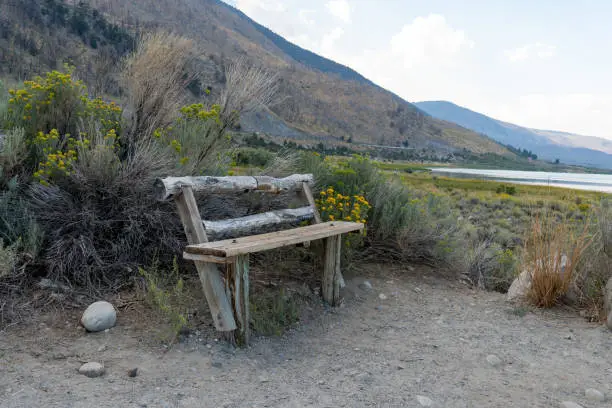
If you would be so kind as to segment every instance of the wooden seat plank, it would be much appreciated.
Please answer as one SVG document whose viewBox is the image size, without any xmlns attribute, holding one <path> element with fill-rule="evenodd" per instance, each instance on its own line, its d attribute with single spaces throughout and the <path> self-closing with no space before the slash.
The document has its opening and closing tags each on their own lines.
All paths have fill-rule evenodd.
<svg viewBox="0 0 612 408">
<path fill-rule="evenodd" d="M 360 223 L 337 221 L 322 223 L 287 230 L 232 239 L 196 244 L 187 246 L 184 253 L 185 259 L 198 260 L 198 255 L 226 258 L 283 247 L 330 237 L 350 232 L 358 231 L 363 229 L 364 225 Z"/>
</svg>

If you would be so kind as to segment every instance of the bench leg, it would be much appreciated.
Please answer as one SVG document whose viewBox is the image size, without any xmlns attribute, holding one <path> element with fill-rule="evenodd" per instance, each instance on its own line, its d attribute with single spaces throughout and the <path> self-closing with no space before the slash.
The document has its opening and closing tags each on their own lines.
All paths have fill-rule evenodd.
<svg viewBox="0 0 612 408">
<path fill-rule="evenodd" d="M 236 342 L 240 345 L 248 346 L 250 338 L 250 314 L 249 291 L 249 254 L 236 257 L 234 262 L 227 266 L 226 283 L 228 295 L 231 301 L 237 328 L 236 329 Z"/>
<path fill-rule="evenodd" d="M 322 283 L 322 292 L 323 300 L 333 306 L 337 306 L 339 303 L 340 297 L 339 293 L 341 284 L 343 281 L 340 268 L 341 254 L 341 235 L 325 238 L 325 244 L 324 267 Z"/>
</svg>

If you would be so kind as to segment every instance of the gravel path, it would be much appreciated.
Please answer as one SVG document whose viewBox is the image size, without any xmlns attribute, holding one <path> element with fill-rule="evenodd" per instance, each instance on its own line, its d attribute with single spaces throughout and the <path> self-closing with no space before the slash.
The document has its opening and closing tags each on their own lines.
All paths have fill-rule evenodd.
<svg viewBox="0 0 612 408">
<path fill-rule="evenodd" d="M 506 303 L 500 294 L 476 291 L 456 282 L 437 277 L 430 270 L 402 271 L 368 265 L 357 278 L 349 279 L 344 306 L 333 311 L 314 304 L 311 310 L 316 316 L 280 338 L 256 339 L 249 350 L 233 350 L 204 334 L 194 337 L 164 353 L 142 341 L 142 334 L 122 322 L 107 333 L 87 334 L 75 330 L 70 320 L 63 330 L 43 326 L 0 332 L 0 407 L 434 407 L 559 407 L 565 401 L 572 401 L 584 407 L 612 407 L 612 333 L 601 326 L 587 323 L 574 313 L 561 310 L 545 312 L 517 308 Z M 106 366 L 106 375 L 89 379 L 76 371 L 85 361 L 100 361 Z M 609 398 L 604 403 L 584 394 L 587 388 L 597 389 Z M 371 282 L 373 290 L 358 286 L 365 278 Z M 138 366 L 138 376 L 131 378 L 125 372 Z M 69 329 L 73 337 L 64 335 Z"/>
</svg>

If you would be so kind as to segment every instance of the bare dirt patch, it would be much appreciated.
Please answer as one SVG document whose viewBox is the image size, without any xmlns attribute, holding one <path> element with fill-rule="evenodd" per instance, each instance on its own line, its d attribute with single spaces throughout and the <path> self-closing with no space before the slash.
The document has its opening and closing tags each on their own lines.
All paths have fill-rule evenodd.
<svg viewBox="0 0 612 408">
<path fill-rule="evenodd" d="M 552 407 L 570 399 L 586 407 L 608 407 L 612 396 L 612 333 L 602 326 L 585 322 L 573 311 L 556 309 L 546 312 L 508 305 L 501 294 L 477 291 L 450 279 L 440 278 L 436 271 L 421 268 L 413 271 L 368 265 L 347 281 L 344 306 L 332 310 L 315 301 L 304 302 L 301 323 L 281 337 L 255 339 L 250 349 L 234 349 L 219 341 L 204 318 L 193 334 L 167 351 L 155 338 L 158 322 L 141 303 L 130 304 L 120 311 L 117 326 L 106 333 L 88 334 L 77 326 L 80 311 L 57 311 L 36 319 L 32 324 L 0 331 L 0 407 L 400 407 L 419 407 L 431 400 L 436 407 Z M 87 378 L 76 371 L 85 361 L 98 361 L 106 366 L 106 374 L 98 378 Z M 609 396 L 606 402 L 589 401 L 585 396 L 586 388 L 595 388 Z M 360 285 L 365 278 L 372 282 L 372 290 Z M 139 375 L 130 378 L 127 371 L 136 367 Z"/>
</svg>

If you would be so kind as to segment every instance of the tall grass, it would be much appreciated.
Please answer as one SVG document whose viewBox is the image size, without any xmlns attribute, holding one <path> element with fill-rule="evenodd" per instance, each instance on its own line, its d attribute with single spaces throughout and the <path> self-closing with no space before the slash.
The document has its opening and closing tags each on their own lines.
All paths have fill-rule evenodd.
<svg viewBox="0 0 612 408">
<path fill-rule="evenodd" d="M 584 223 L 583 227 L 574 228 L 569 224 L 545 214 L 534 218 L 525 244 L 523 269 L 531 272 L 532 284 L 528 294 L 529 299 L 535 306 L 548 308 L 555 305 L 562 296 L 567 294 L 573 283 L 577 280 L 579 271 L 578 267 L 585 252 L 594 240 L 589 230 L 589 223 Z"/>
<path fill-rule="evenodd" d="M 127 105 L 126 110 L 131 116 L 129 133 L 131 142 L 150 139 L 156 129 L 169 126 L 177 115 L 184 98 L 183 91 L 194 77 L 194 73 L 187 71 L 187 67 L 195 58 L 192 40 L 162 31 L 143 35 L 138 42 L 136 51 L 125 59 L 122 75 L 122 84 L 126 91 L 127 97 Z"/>
</svg>

